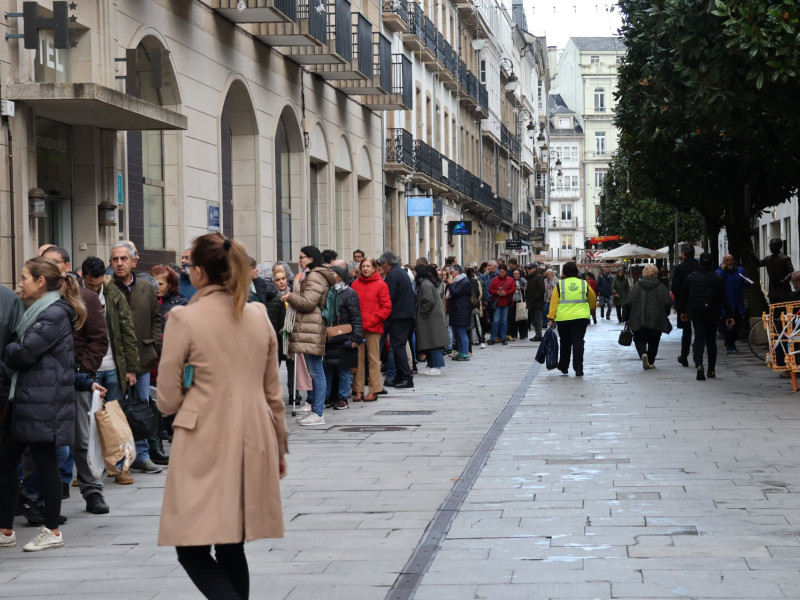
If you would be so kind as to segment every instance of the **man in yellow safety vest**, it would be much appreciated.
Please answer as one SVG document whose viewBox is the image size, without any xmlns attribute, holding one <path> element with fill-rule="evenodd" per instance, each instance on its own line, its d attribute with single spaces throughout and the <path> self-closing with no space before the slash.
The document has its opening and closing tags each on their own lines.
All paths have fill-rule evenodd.
<svg viewBox="0 0 800 600">
<path fill-rule="evenodd" d="M 548 317 L 550 328 L 557 322 L 560 342 L 559 369 L 563 374 L 567 375 L 571 357 L 576 376 L 583 376 L 584 340 L 585 333 L 596 304 L 596 296 L 594 292 L 584 279 L 579 278 L 577 266 L 575 262 L 567 262 L 562 269 L 562 278 L 558 283 L 552 295 Z"/>
</svg>

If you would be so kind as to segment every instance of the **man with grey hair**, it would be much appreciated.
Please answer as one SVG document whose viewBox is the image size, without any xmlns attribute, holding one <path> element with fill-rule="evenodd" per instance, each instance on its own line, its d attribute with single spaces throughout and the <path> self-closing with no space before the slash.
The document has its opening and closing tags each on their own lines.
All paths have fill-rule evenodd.
<svg viewBox="0 0 800 600">
<path fill-rule="evenodd" d="M 136 375 L 135 390 L 131 399 L 149 403 L 150 389 L 150 371 L 157 365 L 161 342 L 163 321 L 154 289 L 149 283 L 138 280 L 133 268 L 134 251 L 128 243 L 118 242 L 112 248 L 110 261 L 114 271 L 114 282 L 125 297 L 131 310 L 136 335 L 139 360 L 139 371 Z M 134 472 L 157 473 L 163 470 L 151 460 L 148 440 L 140 440 L 136 442 L 137 457 L 131 468 Z M 167 458 L 158 456 L 162 463 Z"/>
<path fill-rule="evenodd" d="M 196 290 L 191 282 L 188 270 L 190 268 L 191 260 L 191 252 L 192 246 L 191 244 L 185 247 L 181 255 L 181 269 L 179 273 L 179 293 L 184 296 L 187 300 L 191 299 Z"/>
<path fill-rule="evenodd" d="M 413 380 L 406 353 L 406 345 L 410 338 L 413 331 L 416 314 L 416 306 L 414 293 L 409 278 L 401 267 L 399 257 L 391 252 L 384 252 L 377 261 L 381 272 L 388 287 L 392 306 L 392 310 L 384 325 L 395 362 L 396 375 L 393 380 L 387 378 L 384 382 L 384 387 L 413 388 Z"/>
</svg>

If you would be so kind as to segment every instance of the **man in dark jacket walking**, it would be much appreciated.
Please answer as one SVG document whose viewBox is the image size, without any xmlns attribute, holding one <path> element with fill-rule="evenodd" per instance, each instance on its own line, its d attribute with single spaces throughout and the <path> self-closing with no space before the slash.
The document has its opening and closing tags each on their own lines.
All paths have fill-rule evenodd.
<svg viewBox="0 0 800 600">
<path fill-rule="evenodd" d="M 691 244 L 682 244 L 680 247 L 680 257 L 682 262 L 676 267 L 672 282 L 671 290 L 673 297 L 673 301 L 677 313 L 680 300 L 680 296 L 683 285 L 689 275 L 699 269 L 698 262 L 694 259 L 694 246 Z M 681 350 L 677 360 L 681 364 L 685 367 L 688 367 L 688 357 L 691 345 L 692 332 L 690 320 L 683 321 L 679 318 L 677 324 L 678 328 L 682 330 L 681 345 Z"/>
<path fill-rule="evenodd" d="M 692 326 L 695 332 L 695 339 L 693 347 L 693 356 L 698 382 L 709 378 L 715 378 L 715 368 L 717 352 L 716 339 L 717 324 L 722 310 L 730 316 L 732 312 L 723 279 L 713 271 L 712 255 L 704 252 L 700 257 L 698 270 L 688 276 L 681 289 L 678 309 L 681 321 L 691 320 Z M 708 357 L 708 371 L 704 374 L 703 363 L 703 351 L 705 346 Z M 729 317 L 725 324 L 733 327 L 734 319 Z"/>
<path fill-rule="evenodd" d="M 602 273 L 599 274 L 597 278 L 597 294 L 598 300 L 601 310 L 601 318 L 605 317 L 608 321 L 610 319 L 612 304 L 613 288 L 613 275 L 612 275 L 609 267 L 605 267 Z"/>
<path fill-rule="evenodd" d="M 392 305 L 392 311 L 384 326 L 389 339 L 389 343 L 394 357 L 396 373 L 395 379 L 391 380 L 387 378 L 384 382 L 384 387 L 413 388 L 413 380 L 406 352 L 406 345 L 413 331 L 416 314 L 416 304 L 414 294 L 409 277 L 401 267 L 399 257 L 391 252 L 384 252 L 377 261 L 388 288 Z"/>
<path fill-rule="evenodd" d="M 132 395 L 134 400 L 149 402 L 150 390 L 150 372 L 157 364 L 161 343 L 163 320 L 159 309 L 155 292 L 150 282 L 138 280 L 133 270 L 133 250 L 128 243 L 118 242 L 112 247 L 111 264 L 114 270 L 114 281 L 127 300 L 131 310 L 137 341 L 137 347 L 139 358 L 139 371 L 136 375 L 135 391 Z M 151 460 L 148 440 L 140 440 L 136 442 L 137 457 L 131 467 L 132 470 L 147 473 L 159 473 L 162 469 Z"/>
<path fill-rule="evenodd" d="M 538 342 L 542 340 L 542 324 L 543 322 L 542 313 L 544 305 L 545 287 L 544 279 L 537 263 L 533 263 L 528 266 L 526 297 L 526 302 L 529 314 L 529 330 L 532 323 L 535 331 L 535 336 L 529 339 L 533 342 Z"/>
</svg>

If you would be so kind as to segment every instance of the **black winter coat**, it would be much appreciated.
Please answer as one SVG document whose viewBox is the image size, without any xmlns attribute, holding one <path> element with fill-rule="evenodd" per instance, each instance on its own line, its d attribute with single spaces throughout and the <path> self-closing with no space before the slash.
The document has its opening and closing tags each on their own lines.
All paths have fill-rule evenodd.
<svg viewBox="0 0 800 600">
<path fill-rule="evenodd" d="M 275 284 L 271 281 L 266 280 L 260 277 L 256 277 L 253 281 L 255 289 L 255 296 L 254 298 L 251 292 L 248 302 L 258 301 L 266 305 L 268 301 L 275 297 L 278 293 L 278 290 Z"/>
<path fill-rule="evenodd" d="M 330 338 L 326 341 L 324 361 L 330 367 L 342 369 L 348 369 L 357 366 L 358 346 L 363 340 L 362 322 L 359 298 L 356 292 L 347 286 L 338 292 L 338 321 L 333 324 L 349 324 L 353 327 L 351 333 Z M 352 342 L 352 347 L 348 348 L 344 343 L 348 340 Z"/>
<path fill-rule="evenodd" d="M 699 263 L 693 258 L 685 258 L 675 269 L 672 282 L 671 289 L 673 296 L 674 305 L 676 308 L 676 312 L 680 301 L 680 295 L 684 282 L 689 275 L 699 269 Z M 681 329 L 685 328 L 687 324 L 683 322 L 678 318 L 678 328 Z"/>
<path fill-rule="evenodd" d="M 471 301 L 472 287 L 467 276 L 458 281 L 451 283 L 449 287 L 450 298 L 447 305 L 450 326 L 458 328 L 468 328 L 470 325 L 473 307 Z"/>
<path fill-rule="evenodd" d="M 13 439 L 18 442 L 54 442 L 56 446 L 72 445 L 74 441 L 75 399 L 75 367 L 72 322 L 76 314 L 64 299 L 60 299 L 41 312 L 37 320 L 26 331 L 23 342 L 13 341 L 5 348 L 4 361 L 7 366 L 18 373 L 14 397 L 11 429 Z"/>
<path fill-rule="evenodd" d="M 527 285 L 525 293 L 526 304 L 529 310 L 540 309 L 544 307 L 545 288 L 544 277 L 538 268 L 535 272 L 527 277 Z"/>
<path fill-rule="evenodd" d="M 392 306 L 392 311 L 387 321 L 405 319 L 410 319 L 412 320 L 416 318 L 416 298 L 409 278 L 405 270 L 395 264 L 384 278 L 384 280 L 388 287 Z"/>
</svg>

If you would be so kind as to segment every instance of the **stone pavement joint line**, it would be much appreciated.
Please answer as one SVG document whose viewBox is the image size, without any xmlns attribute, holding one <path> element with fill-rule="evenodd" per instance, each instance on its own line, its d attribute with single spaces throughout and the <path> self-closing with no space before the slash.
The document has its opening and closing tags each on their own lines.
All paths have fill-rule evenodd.
<svg viewBox="0 0 800 600">
<path fill-rule="evenodd" d="M 459 478 L 431 521 L 422 538 L 387 595 L 385 600 L 412 600 L 425 574 L 432 563 L 464 501 L 485 466 L 489 454 L 517 409 L 542 365 L 534 361 L 527 374 L 507 403 L 504 409 L 487 432 Z"/>
</svg>

